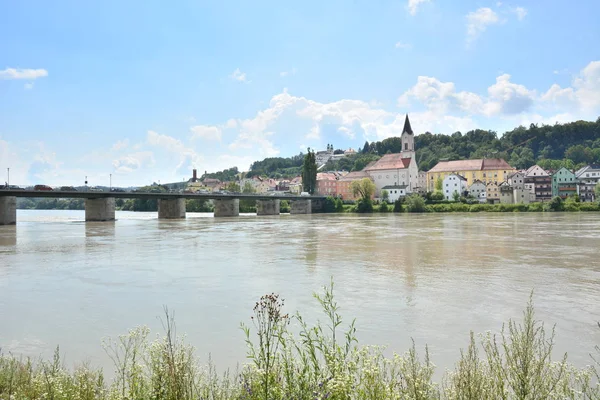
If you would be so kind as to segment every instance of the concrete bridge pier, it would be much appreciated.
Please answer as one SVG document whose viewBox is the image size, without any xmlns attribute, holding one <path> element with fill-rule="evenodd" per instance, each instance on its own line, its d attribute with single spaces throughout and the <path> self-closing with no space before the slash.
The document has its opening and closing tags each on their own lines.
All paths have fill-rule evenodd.
<svg viewBox="0 0 600 400">
<path fill-rule="evenodd" d="M 184 198 L 177 198 L 173 199 L 158 199 L 158 219 L 177 219 L 186 218 L 186 204 Z"/>
<path fill-rule="evenodd" d="M 0 196 L 0 225 L 12 225 L 16 224 L 16 196 Z"/>
<path fill-rule="evenodd" d="M 280 199 L 269 199 L 267 200 L 257 200 L 256 202 L 257 216 L 268 215 L 280 215 Z"/>
<path fill-rule="evenodd" d="M 305 199 L 307 200 L 295 200 L 291 201 L 290 215 L 291 214 L 311 214 L 312 210 L 311 204 L 311 200 L 309 199 Z"/>
<path fill-rule="evenodd" d="M 319 213 L 323 212 L 325 201 L 322 199 L 311 199 L 311 213 Z"/>
<path fill-rule="evenodd" d="M 85 199 L 85 221 L 115 221 L 115 198 L 111 197 L 109 198 L 105 198 Z"/>
<path fill-rule="evenodd" d="M 214 217 L 228 217 L 239 216 L 239 199 L 217 199 L 213 200 L 214 206 Z"/>
</svg>

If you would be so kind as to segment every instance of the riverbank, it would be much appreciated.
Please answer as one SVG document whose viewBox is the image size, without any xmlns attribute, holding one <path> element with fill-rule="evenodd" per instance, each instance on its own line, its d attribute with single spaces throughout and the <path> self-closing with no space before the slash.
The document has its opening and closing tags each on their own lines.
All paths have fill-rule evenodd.
<svg viewBox="0 0 600 400">
<path fill-rule="evenodd" d="M 404 353 L 387 356 L 382 347 L 358 344 L 355 324 L 343 318 L 333 294 L 333 283 L 314 296 L 322 309 L 324 321 L 311 326 L 300 314 L 290 315 L 284 307 L 284 300 L 275 294 L 263 295 L 256 303 L 249 323 L 241 325 L 247 348 L 247 361 L 237 370 L 219 374 L 212 362 L 202 364 L 185 338 L 177 335 L 173 314 L 166 308 L 162 319 L 164 335 L 152 340 L 146 327 L 134 328 L 124 335 L 102 341 L 103 348 L 114 362 L 115 378 L 107 383 L 103 371 L 83 362 L 72 370 L 65 367 L 58 347 L 52 360 L 33 361 L 8 354 L 0 354 L 0 399 L 31 399 L 46 398 L 66 400 L 189 399 L 476 399 L 529 399 L 531 393 L 537 393 L 535 398 L 596 399 L 600 394 L 600 387 L 597 383 L 600 365 L 592 357 L 600 357 L 600 347 L 590 357 L 591 367 L 577 368 L 568 363 L 567 355 L 553 354 L 554 330 L 548 330 L 536 319 L 532 300 L 527 304 L 521 321 L 509 320 L 499 335 L 486 334 L 465 338 L 465 345 L 453 370 L 447 371 L 441 381 L 434 382 L 435 363 L 430 358 L 428 349 L 418 350 L 414 344 Z M 290 329 L 292 322 L 298 329 Z"/>
</svg>

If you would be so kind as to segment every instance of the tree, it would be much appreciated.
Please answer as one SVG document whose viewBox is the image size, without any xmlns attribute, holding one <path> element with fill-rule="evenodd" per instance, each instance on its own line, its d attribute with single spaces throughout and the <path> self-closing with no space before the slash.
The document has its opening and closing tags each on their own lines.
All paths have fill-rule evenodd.
<svg viewBox="0 0 600 400">
<path fill-rule="evenodd" d="M 595 189 L 595 195 L 596 199 L 599 199 L 600 201 L 600 181 L 596 184 Z"/>
<path fill-rule="evenodd" d="M 316 189 L 316 182 L 317 168 L 315 155 L 314 151 L 309 148 L 307 153 L 304 158 L 304 161 L 302 171 L 302 179 L 303 187 L 304 191 L 312 195 Z"/>
<path fill-rule="evenodd" d="M 244 184 L 244 186 L 242 189 L 242 193 L 246 193 L 251 194 L 256 192 L 256 190 L 252 184 L 248 181 L 247 180 Z"/>
<path fill-rule="evenodd" d="M 412 194 L 408 196 L 407 196 L 405 200 L 407 211 L 413 213 L 418 213 L 425 212 L 426 210 L 424 198 L 417 194 Z"/>
<path fill-rule="evenodd" d="M 453 199 L 456 203 L 457 202 L 460 200 L 461 196 L 457 191 L 454 191 L 453 195 Z"/>
<path fill-rule="evenodd" d="M 435 182 L 435 191 L 438 192 L 442 192 L 443 190 L 443 181 L 441 177 L 438 177 L 436 181 Z"/>
<path fill-rule="evenodd" d="M 370 147 L 369 142 L 367 141 L 365 141 L 364 147 L 363 147 L 361 152 L 364 154 L 365 154 L 369 153 Z"/>
<path fill-rule="evenodd" d="M 381 195 L 382 200 L 386 203 L 389 201 L 389 193 L 386 189 L 382 190 Z"/>
<path fill-rule="evenodd" d="M 561 197 L 557 196 L 555 196 L 551 201 L 545 204 L 544 210 L 547 211 L 564 211 L 564 203 Z"/>
<path fill-rule="evenodd" d="M 239 184 L 238 184 L 235 182 L 231 182 L 227 185 L 226 190 L 230 192 L 238 193 L 241 191 L 240 188 Z"/>
<path fill-rule="evenodd" d="M 363 178 L 363 179 L 352 182 L 351 186 L 351 190 L 354 197 L 359 197 L 362 199 L 370 201 L 376 189 L 375 185 L 371 179 L 367 178 Z"/>
</svg>

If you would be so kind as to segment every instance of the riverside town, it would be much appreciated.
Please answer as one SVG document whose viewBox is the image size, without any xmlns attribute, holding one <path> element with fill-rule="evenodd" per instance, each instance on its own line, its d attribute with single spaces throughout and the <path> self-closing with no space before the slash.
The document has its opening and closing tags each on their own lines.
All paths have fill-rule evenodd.
<svg viewBox="0 0 600 400">
<path fill-rule="evenodd" d="M 600 400 L 600 1 L 462 0 L 300 1 L 45 1 L 5 1 L 0 8 L 0 400 Z"/>
</svg>

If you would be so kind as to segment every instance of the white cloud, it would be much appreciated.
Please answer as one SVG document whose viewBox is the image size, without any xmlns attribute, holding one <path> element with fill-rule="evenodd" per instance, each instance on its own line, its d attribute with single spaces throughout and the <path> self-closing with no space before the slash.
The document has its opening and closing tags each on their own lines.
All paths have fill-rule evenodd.
<svg viewBox="0 0 600 400">
<path fill-rule="evenodd" d="M 44 77 L 48 76 L 48 72 L 44 69 L 23 69 L 7 68 L 0 71 L 0 79 L 11 80 L 21 79 L 34 80 L 38 78 Z"/>
<path fill-rule="evenodd" d="M 280 72 L 280 76 L 283 77 L 289 76 L 291 75 L 295 75 L 297 71 L 295 67 L 288 71 L 284 71 Z"/>
<path fill-rule="evenodd" d="M 594 110 L 600 107 L 600 61 L 593 61 L 588 64 L 580 73 L 578 77 L 573 82 L 573 86 L 576 91 L 576 95 L 582 107 L 586 110 Z M 600 110 L 597 110 L 599 114 Z"/>
<path fill-rule="evenodd" d="M 115 173 L 120 174 L 127 174 L 142 168 L 154 165 L 155 161 L 153 152 L 149 151 L 143 151 L 141 152 L 137 152 L 125 155 L 114 160 L 112 164 Z"/>
<path fill-rule="evenodd" d="M 129 139 L 125 138 L 127 139 L 120 140 L 114 143 L 111 149 L 113 151 L 119 151 L 124 149 L 128 147 L 129 143 Z"/>
<path fill-rule="evenodd" d="M 186 173 L 199 166 L 204 159 L 201 155 L 197 154 L 195 150 L 190 147 L 183 144 L 180 140 L 170 136 L 162 134 L 149 130 L 147 133 L 147 142 L 150 146 L 161 148 L 175 157 L 178 161 L 175 171 L 176 174 Z"/>
<path fill-rule="evenodd" d="M 34 82 L 24 83 L 24 88 L 27 90 L 31 90 L 34 86 Z"/>
<path fill-rule="evenodd" d="M 536 95 L 534 91 L 528 89 L 524 86 L 510 82 L 510 74 L 504 74 L 496 78 L 496 83 L 488 88 L 488 92 L 490 101 L 486 106 L 488 115 L 495 115 L 499 113 L 508 114 L 518 114 L 526 111 L 532 106 Z"/>
<path fill-rule="evenodd" d="M 234 119 L 229 119 L 224 126 L 225 129 L 233 129 L 237 127 L 238 125 L 236 120 Z"/>
<path fill-rule="evenodd" d="M 306 136 L 305 138 L 308 139 L 320 139 L 321 135 L 320 134 L 320 128 L 318 124 L 315 124 L 310 130 Z"/>
<path fill-rule="evenodd" d="M 232 79 L 240 82 L 249 83 L 248 79 L 247 81 L 246 73 L 241 72 L 239 68 L 236 68 L 232 74 L 230 76 Z"/>
<path fill-rule="evenodd" d="M 527 14 L 527 10 L 525 8 L 521 7 L 517 7 L 513 9 L 513 11 L 516 15 L 518 20 L 521 21 L 525 18 Z"/>
<path fill-rule="evenodd" d="M 491 9 L 487 7 L 483 7 L 473 12 L 468 13 L 466 17 L 467 23 L 467 42 L 472 42 L 481 34 L 486 30 L 488 26 L 499 23 L 499 18 L 497 14 Z"/>
<path fill-rule="evenodd" d="M 429 0 L 408 0 L 407 7 L 410 14 L 414 16 L 415 15 L 416 15 L 418 9 L 420 5 L 420 4 L 425 3 L 431 1 Z"/>
<path fill-rule="evenodd" d="M 412 45 L 410 44 L 399 41 L 400 42 L 396 42 L 395 47 L 395 48 L 400 49 L 411 49 L 412 47 Z"/>
<path fill-rule="evenodd" d="M 192 139 L 220 140 L 221 140 L 221 129 L 216 126 L 201 125 L 191 126 L 190 130 L 192 133 Z"/>
</svg>

